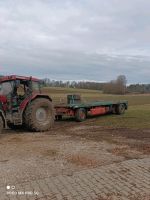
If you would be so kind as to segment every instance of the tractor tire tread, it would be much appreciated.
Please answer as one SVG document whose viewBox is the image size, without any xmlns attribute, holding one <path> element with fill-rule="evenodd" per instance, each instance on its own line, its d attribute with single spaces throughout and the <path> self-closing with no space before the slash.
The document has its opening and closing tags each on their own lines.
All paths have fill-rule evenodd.
<svg viewBox="0 0 150 200">
<path fill-rule="evenodd" d="M 26 127 L 31 130 L 34 131 L 38 132 L 47 131 L 53 126 L 54 122 L 54 109 L 51 101 L 47 99 L 43 98 L 40 98 L 33 100 L 27 107 L 25 111 L 24 120 Z M 49 123 L 45 126 L 43 126 L 40 124 L 36 123 L 35 117 L 33 117 L 33 113 L 35 112 L 35 107 L 36 109 L 37 105 L 42 105 L 43 103 L 43 106 L 47 105 L 47 109 L 50 109 L 51 115 L 51 119 L 49 119 Z"/>
</svg>

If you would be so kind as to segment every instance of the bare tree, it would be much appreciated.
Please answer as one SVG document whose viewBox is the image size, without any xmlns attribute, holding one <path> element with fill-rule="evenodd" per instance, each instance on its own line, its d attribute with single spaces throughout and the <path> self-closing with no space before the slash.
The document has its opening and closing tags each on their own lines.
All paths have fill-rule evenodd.
<svg viewBox="0 0 150 200">
<path fill-rule="evenodd" d="M 117 93 L 121 94 L 125 94 L 126 92 L 126 88 L 127 80 L 125 75 L 119 75 L 117 78 L 116 82 L 117 92 Z"/>
<path fill-rule="evenodd" d="M 104 93 L 115 94 L 125 94 L 126 92 L 126 86 L 127 80 L 125 76 L 126 75 L 119 75 L 116 80 L 113 80 L 109 82 L 104 85 L 103 90 Z"/>
</svg>

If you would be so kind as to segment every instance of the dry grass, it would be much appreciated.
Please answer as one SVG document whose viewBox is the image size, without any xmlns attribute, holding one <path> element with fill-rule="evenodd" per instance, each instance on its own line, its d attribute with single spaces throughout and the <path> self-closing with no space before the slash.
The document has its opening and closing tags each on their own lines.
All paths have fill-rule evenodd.
<svg viewBox="0 0 150 200">
<path fill-rule="evenodd" d="M 116 147 L 112 149 L 109 149 L 108 152 L 113 154 L 113 155 L 125 157 L 123 158 L 128 159 L 134 159 L 132 158 L 137 159 L 139 158 L 139 154 L 134 152 L 136 151 L 135 150 L 137 149 L 130 149 L 130 147 L 128 146 L 124 147 Z"/>
<path fill-rule="evenodd" d="M 150 144 L 134 144 L 130 145 L 130 147 L 131 149 L 135 149 L 140 152 L 141 152 L 146 155 L 146 154 L 150 154 Z"/>
<path fill-rule="evenodd" d="M 123 128 L 140 129 L 150 129 L 150 123 L 149 119 L 150 113 L 150 104 L 146 104 L 148 105 L 143 105 L 129 106 L 128 110 L 126 111 L 124 115 L 119 115 L 121 116 L 115 115 L 109 115 L 102 117 L 97 118 L 95 125 L 102 125 L 108 127 Z M 136 105 L 136 101 L 135 99 L 135 103 Z"/>
<path fill-rule="evenodd" d="M 66 157 L 66 160 L 69 162 L 78 166 L 82 166 L 85 167 L 83 166 L 88 167 L 94 167 L 98 166 L 98 161 L 92 159 L 87 157 L 88 156 L 80 155 L 73 155 Z"/>
<path fill-rule="evenodd" d="M 14 137 L 10 139 L 9 138 L 8 142 L 17 143 L 23 142 L 23 139 L 20 137 Z"/>
<path fill-rule="evenodd" d="M 55 103 L 61 101 L 59 100 L 66 101 L 66 95 L 69 94 L 80 94 L 84 101 L 105 100 L 111 100 L 115 101 L 122 100 L 128 100 L 130 106 L 133 105 L 140 105 L 149 104 L 150 100 L 150 94 L 144 95 L 145 94 L 141 94 L 117 95 L 112 95 L 104 94 L 100 91 L 96 90 L 80 89 L 68 88 L 50 87 L 45 87 L 47 88 L 43 88 L 43 92 L 51 96 Z"/>
<path fill-rule="evenodd" d="M 50 149 L 46 150 L 41 154 L 45 157 L 53 157 L 57 156 L 59 152 L 57 151 L 59 150 L 53 149 Z"/>
<path fill-rule="evenodd" d="M 121 156 L 127 153 L 128 149 L 129 151 L 128 147 L 114 147 L 116 148 L 110 149 L 107 151 L 115 155 L 120 156 Z"/>
</svg>

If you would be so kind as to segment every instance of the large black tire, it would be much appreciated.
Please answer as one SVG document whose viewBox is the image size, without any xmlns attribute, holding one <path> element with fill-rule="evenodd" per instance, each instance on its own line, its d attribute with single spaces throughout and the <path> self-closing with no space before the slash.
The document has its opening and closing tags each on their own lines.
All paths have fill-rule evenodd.
<svg viewBox="0 0 150 200">
<path fill-rule="evenodd" d="M 0 135 L 2 133 L 4 126 L 3 120 L 1 116 L 0 117 Z"/>
<path fill-rule="evenodd" d="M 120 115 L 125 113 L 125 105 L 123 104 L 119 104 L 118 106 L 117 104 L 116 110 L 116 114 Z"/>
<path fill-rule="evenodd" d="M 53 126 L 54 122 L 55 115 L 54 113 L 54 109 L 51 101 L 45 98 L 40 98 L 33 100 L 27 107 L 24 114 L 24 122 L 27 128 L 33 131 L 46 131 L 50 129 Z"/>
<path fill-rule="evenodd" d="M 86 114 L 86 110 L 84 108 L 80 108 L 76 110 L 75 114 L 75 118 L 77 122 L 80 122 L 85 121 L 86 117 L 87 117 Z"/>
</svg>

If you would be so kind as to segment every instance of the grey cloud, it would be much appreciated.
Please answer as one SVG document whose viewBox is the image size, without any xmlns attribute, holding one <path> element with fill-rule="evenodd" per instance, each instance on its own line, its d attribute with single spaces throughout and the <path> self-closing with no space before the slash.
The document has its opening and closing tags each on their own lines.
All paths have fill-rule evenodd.
<svg viewBox="0 0 150 200">
<path fill-rule="evenodd" d="M 33 0 L 29 1 L 17 0 L 0 1 L 0 69 L 2 73 L 32 74 L 41 77 L 48 76 L 49 78 L 62 79 L 84 79 L 101 81 L 107 81 L 114 78 L 119 74 L 125 74 L 129 82 L 149 82 L 150 68 L 150 36 L 150 24 L 149 26 L 150 16 L 149 12 L 150 4 L 149 0 L 144 2 L 140 0 L 127 1 L 111 0 L 102 1 L 98 0 L 80 0 L 76 1 L 70 0 L 66 0 L 62 1 L 58 0 L 54 1 L 50 0 Z"/>
</svg>

